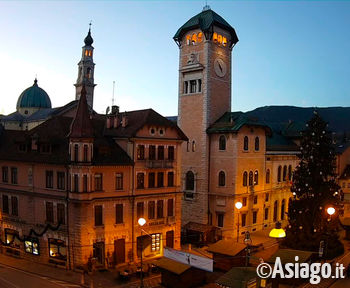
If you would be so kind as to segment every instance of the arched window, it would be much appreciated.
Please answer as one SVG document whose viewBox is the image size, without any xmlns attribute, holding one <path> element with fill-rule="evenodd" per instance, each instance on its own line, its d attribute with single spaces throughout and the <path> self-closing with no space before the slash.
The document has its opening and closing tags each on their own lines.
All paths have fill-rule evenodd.
<svg viewBox="0 0 350 288">
<path fill-rule="evenodd" d="M 186 44 L 189 45 L 191 44 L 191 35 L 187 35 L 186 40 Z"/>
<path fill-rule="evenodd" d="M 91 78 L 91 69 L 89 66 L 87 69 L 87 73 L 86 77 L 89 78 Z"/>
<path fill-rule="evenodd" d="M 267 169 L 266 174 L 266 182 L 267 184 L 270 183 L 270 171 L 271 170 Z"/>
<path fill-rule="evenodd" d="M 203 37 L 203 33 L 201 32 L 199 32 L 197 36 L 198 43 L 202 42 Z"/>
<path fill-rule="evenodd" d="M 243 186 L 247 186 L 247 182 L 248 174 L 246 171 L 243 173 Z"/>
<path fill-rule="evenodd" d="M 286 181 L 287 177 L 287 168 L 286 164 L 283 168 L 283 181 Z"/>
<path fill-rule="evenodd" d="M 278 204 L 277 199 L 274 203 L 274 210 L 273 221 L 276 222 L 278 221 L 278 214 L 277 216 L 278 210 Z"/>
<path fill-rule="evenodd" d="M 254 185 L 258 185 L 258 181 L 259 177 L 257 169 L 254 174 Z"/>
<path fill-rule="evenodd" d="M 251 170 L 249 173 L 249 186 L 253 186 L 253 173 Z"/>
<path fill-rule="evenodd" d="M 193 140 L 192 143 L 192 152 L 195 152 L 196 148 L 195 140 Z"/>
<path fill-rule="evenodd" d="M 281 182 L 282 167 L 280 166 L 278 167 L 277 182 Z"/>
<path fill-rule="evenodd" d="M 216 32 L 213 34 L 213 42 L 216 43 L 218 42 L 218 36 Z"/>
<path fill-rule="evenodd" d="M 281 220 L 284 220 L 285 214 L 285 200 L 283 199 L 281 203 Z"/>
<path fill-rule="evenodd" d="M 196 45 L 197 41 L 197 35 L 194 33 L 192 36 L 192 45 Z"/>
<path fill-rule="evenodd" d="M 292 165 L 289 165 L 288 170 L 288 180 L 291 180 L 292 176 Z"/>
<path fill-rule="evenodd" d="M 244 150 L 244 151 L 248 151 L 248 136 L 245 136 L 244 139 L 244 148 L 243 146 Z"/>
<path fill-rule="evenodd" d="M 191 191 L 195 190 L 194 189 L 194 173 L 192 171 L 188 171 L 186 174 L 186 190 Z"/>
<path fill-rule="evenodd" d="M 227 44 L 227 38 L 225 37 L 223 37 L 223 40 L 222 45 L 225 47 Z"/>
<path fill-rule="evenodd" d="M 221 46 L 222 40 L 222 35 L 219 34 L 218 37 L 218 42 Z"/>
<path fill-rule="evenodd" d="M 219 186 L 225 186 L 225 172 L 221 171 L 220 170 L 219 177 Z"/>
<path fill-rule="evenodd" d="M 223 135 L 221 135 L 219 139 L 219 150 L 226 150 L 226 137 Z"/>
<path fill-rule="evenodd" d="M 255 140 L 255 150 L 258 151 L 259 151 L 259 137 L 256 137 Z"/>
</svg>

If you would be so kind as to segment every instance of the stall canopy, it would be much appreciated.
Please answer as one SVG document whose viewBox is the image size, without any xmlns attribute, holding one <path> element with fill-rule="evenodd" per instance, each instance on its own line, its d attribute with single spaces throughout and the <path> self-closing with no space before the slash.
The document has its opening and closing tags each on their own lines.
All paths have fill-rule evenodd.
<svg viewBox="0 0 350 288">
<path fill-rule="evenodd" d="M 162 269 L 169 271 L 178 275 L 179 275 L 191 268 L 191 266 L 186 264 L 182 263 L 166 258 L 161 258 L 161 259 L 154 261 L 153 264 L 154 265 Z"/>
<path fill-rule="evenodd" d="M 245 249 L 246 247 L 247 246 L 241 243 L 236 243 L 238 242 L 234 241 L 221 240 L 216 243 L 210 246 L 207 250 L 207 252 L 215 253 L 224 255 L 235 256 Z"/>
<path fill-rule="evenodd" d="M 225 287 L 235 288 L 254 287 L 255 285 L 251 285 L 260 281 L 258 278 L 255 267 L 249 267 L 246 269 L 242 267 L 235 267 L 230 270 L 225 274 L 219 278 L 214 282 L 219 285 L 221 285 Z M 261 285 L 256 285 L 256 287 L 258 287 Z"/>
<path fill-rule="evenodd" d="M 282 266 L 288 263 L 295 263 L 295 257 L 298 256 L 299 258 L 298 263 L 305 263 L 309 261 L 310 261 L 314 254 L 314 252 L 297 250 L 287 249 L 280 249 L 268 259 L 265 261 L 268 263 L 274 264 L 276 260 L 277 257 L 280 257 L 281 262 Z"/>
</svg>

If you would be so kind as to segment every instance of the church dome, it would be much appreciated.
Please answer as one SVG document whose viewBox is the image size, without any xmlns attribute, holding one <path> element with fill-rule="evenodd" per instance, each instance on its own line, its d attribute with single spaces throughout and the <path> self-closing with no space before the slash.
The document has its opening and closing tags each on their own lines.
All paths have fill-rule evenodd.
<svg viewBox="0 0 350 288">
<path fill-rule="evenodd" d="M 85 45 L 87 46 L 91 46 L 93 43 L 93 38 L 91 36 L 91 32 L 89 28 L 88 34 L 84 40 Z"/>
<path fill-rule="evenodd" d="M 51 103 L 51 101 L 47 93 L 41 88 L 37 85 L 37 79 L 35 79 L 33 86 L 32 86 L 28 88 L 22 92 L 18 99 L 16 109 L 23 108 L 28 108 L 32 107 L 39 108 L 52 108 Z"/>
</svg>

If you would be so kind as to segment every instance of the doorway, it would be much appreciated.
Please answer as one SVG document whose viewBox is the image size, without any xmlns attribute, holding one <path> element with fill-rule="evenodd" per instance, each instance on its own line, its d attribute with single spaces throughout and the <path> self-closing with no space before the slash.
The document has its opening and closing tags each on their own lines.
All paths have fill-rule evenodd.
<svg viewBox="0 0 350 288">
<path fill-rule="evenodd" d="M 121 263 L 125 263 L 125 239 L 123 238 L 124 239 L 119 239 L 114 241 L 114 265 L 117 265 Z"/>
<path fill-rule="evenodd" d="M 104 266 L 105 261 L 104 250 L 104 242 L 98 242 L 93 244 L 93 257 L 96 262 L 96 266 Z"/>
<path fill-rule="evenodd" d="M 166 232 L 166 247 L 173 248 L 174 244 L 174 232 L 173 230 L 171 231 Z"/>
</svg>

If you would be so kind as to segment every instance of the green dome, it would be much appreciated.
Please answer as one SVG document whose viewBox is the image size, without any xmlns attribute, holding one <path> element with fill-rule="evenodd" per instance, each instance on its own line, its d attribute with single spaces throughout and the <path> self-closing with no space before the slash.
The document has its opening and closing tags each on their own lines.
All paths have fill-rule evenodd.
<svg viewBox="0 0 350 288">
<path fill-rule="evenodd" d="M 33 86 L 32 86 L 28 88 L 22 92 L 18 99 L 16 109 L 22 108 L 36 107 L 39 108 L 52 108 L 51 103 L 51 101 L 47 93 L 37 85 L 37 79 L 35 79 Z"/>
</svg>

